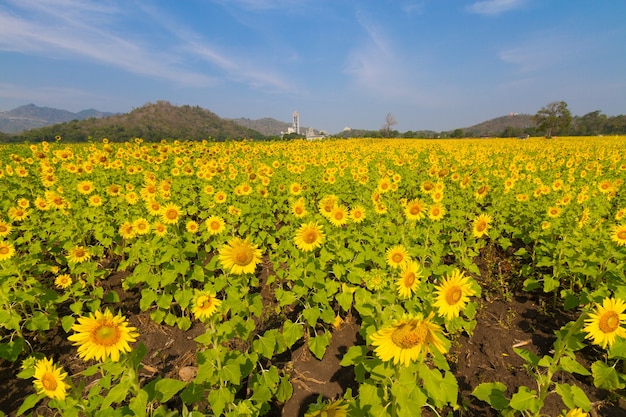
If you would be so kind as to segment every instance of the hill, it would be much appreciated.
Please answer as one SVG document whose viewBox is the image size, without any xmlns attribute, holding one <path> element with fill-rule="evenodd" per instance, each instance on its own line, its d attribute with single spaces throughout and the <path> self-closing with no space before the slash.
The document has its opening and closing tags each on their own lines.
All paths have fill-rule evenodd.
<svg viewBox="0 0 626 417">
<path fill-rule="evenodd" d="M 281 132 L 286 132 L 288 128 L 291 124 L 284 122 L 279 121 L 274 118 L 263 118 L 254 120 L 246 118 L 228 119 L 239 125 L 259 132 L 267 136 L 276 136 L 281 134 Z"/>
<path fill-rule="evenodd" d="M 124 141 L 138 137 L 148 141 L 158 141 L 162 139 L 199 140 L 207 139 L 221 141 L 228 139 L 248 138 L 253 139 L 265 139 L 264 135 L 254 130 L 243 127 L 229 120 L 223 119 L 211 112 L 198 106 L 175 106 L 166 101 L 158 101 L 154 104 L 149 103 L 128 113 L 101 118 L 91 118 L 83 120 L 73 120 L 68 122 L 26 131 L 12 137 L 11 141 L 21 141 L 28 140 L 32 142 L 51 141 L 58 135 L 71 142 L 83 142 L 92 138 L 98 140 L 105 138 L 115 141 Z"/>
<path fill-rule="evenodd" d="M 527 128 L 533 128 L 536 126 L 532 119 L 532 115 L 524 114 L 514 114 L 510 115 L 497 117 L 469 127 L 463 128 L 464 136 L 472 136 L 476 137 L 485 136 L 515 136 L 523 134 Z"/>
<path fill-rule="evenodd" d="M 39 107 L 33 104 L 29 104 L 4 112 L 0 112 L 0 132 L 12 134 L 19 133 L 25 130 L 46 126 L 58 123 L 68 122 L 72 120 L 82 120 L 90 118 L 100 118 L 113 115 L 114 113 L 103 112 L 93 109 L 83 110 L 77 113 L 74 113 L 69 111 L 46 107 Z"/>
</svg>

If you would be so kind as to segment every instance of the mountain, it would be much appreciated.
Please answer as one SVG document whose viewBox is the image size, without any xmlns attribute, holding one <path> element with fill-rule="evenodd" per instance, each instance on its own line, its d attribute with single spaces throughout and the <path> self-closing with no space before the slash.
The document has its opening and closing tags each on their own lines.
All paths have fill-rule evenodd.
<svg viewBox="0 0 626 417">
<path fill-rule="evenodd" d="M 166 101 L 158 101 L 154 103 L 148 103 L 127 113 L 98 118 L 93 117 L 82 120 L 75 119 L 71 121 L 26 131 L 12 137 L 11 141 L 54 141 L 55 136 L 61 136 L 64 140 L 72 142 L 83 142 L 89 140 L 99 140 L 106 138 L 115 141 L 125 141 L 138 137 L 148 141 L 159 141 L 163 139 L 198 140 L 207 139 L 221 141 L 227 139 L 249 138 L 254 139 L 265 139 L 264 135 L 254 130 L 243 127 L 230 120 L 223 119 L 211 112 L 198 106 L 175 106 Z"/>
<path fill-rule="evenodd" d="M 286 132 L 288 128 L 291 124 L 284 122 L 279 121 L 274 118 L 263 118 L 254 120 L 246 118 L 228 119 L 239 125 L 247 128 L 255 130 L 267 136 L 276 136 L 281 134 L 281 132 Z"/>
<path fill-rule="evenodd" d="M 69 111 L 46 107 L 39 107 L 33 104 L 29 104 L 4 112 L 0 112 L 0 132 L 3 132 L 12 134 L 19 133 L 25 130 L 46 126 L 58 123 L 68 122 L 72 120 L 82 120 L 90 118 L 100 118 L 113 115 L 114 113 L 103 112 L 93 109 L 83 110 L 77 113 L 74 113 Z"/>
<path fill-rule="evenodd" d="M 465 136 L 472 136 L 476 137 L 485 136 L 508 136 L 502 134 L 506 131 L 523 133 L 526 128 L 534 128 L 536 125 L 532 119 L 533 115 L 523 114 L 509 114 L 511 115 L 497 117 L 472 126 L 468 127 L 462 129 Z"/>
</svg>

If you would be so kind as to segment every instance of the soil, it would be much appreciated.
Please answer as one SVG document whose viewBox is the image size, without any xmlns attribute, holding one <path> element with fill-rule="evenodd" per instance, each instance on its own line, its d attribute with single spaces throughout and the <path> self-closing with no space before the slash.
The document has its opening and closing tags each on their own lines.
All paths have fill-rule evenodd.
<svg viewBox="0 0 626 417">
<path fill-rule="evenodd" d="M 541 356 L 549 353 L 555 340 L 554 331 L 575 317 L 573 313 L 548 308 L 552 300 L 540 291 L 529 292 L 514 289 L 501 293 L 484 291 L 477 317 L 477 325 L 472 335 L 462 334 L 456 337 L 449 355 L 452 369 L 459 382 L 461 410 L 451 411 L 454 416 L 497 416 L 497 412 L 471 395 L 472 390 L 482 382 L 501 382 L 507 386 L 506 396 L 510 397 L 522 385 L 535 389 L 536 383 L 524 366 L 524 362 L 513 350 L 514 346 L 522 347 Z M 309 404 L 314 403 L 320 395 L 327 399 L 337 399 L 350 387 L 355 396 L 358 392 L 352 368 L 338 365 L 342 356 L 350 346 L 364 343 L 359 334 L 359 318 L 355 316 L 333 331 L 331 342 L 322 361 L 311 355 L 303 341 L 293 348 L 286 360 L 292 363 L 291 379 L 294 390 L 293 395 L 285 404 L 275 404 L 267 415 L 289 417 L 303 416 Z M 204 332 L 204 326 L 199 322 L 186 331 L 152 322 L 148 313 L 139 311 L 137 290 L 126 292 L 119 285 L 126 274 L 118 273 L 110 277 L 107 284 L 118 293 L 131 325 L 137 327 L 147 351 L 140 376 L 142 384 L 157 376 L 187 380 L 193 378 L 196 364 L 196 343 L 193 339 Z M 556 374 L 556 381 L 577 385 L 587 394 L 593 405 L 591 416 L 623 417 L 626 406 L 624 395 L 616 396 L 594 387 L 591 377 L 582 377 L 566 373 Z M 25 397 L 33 392 L 32 380 L 17 379 L 16 375 L 20 370 L 21 358 L 12 363 L 3 360 L 0 364 L 0 410 L 13 416 Z M 54 358 L 71 375 L 78 373 L 86 367 L 84 361 L 76 356 L 75 349 L 68 343 L 66 333 L 60 328 L 47 335 L 46 340 L 30 340 L 33 350 Z M 556 394 L 551 394 L 542 412 L 549 416 L 557 416 L 565 407 Z M 588 368 L 601 352 L 589 347 L 579 352 L 578 360 Z M 48 416 L 56 415 L 43 400 L 35 410 L 39 415 Z M 180 403 L 175 396 L 168 404 L 169 408 L 180 409 Z M 274 301 L 266 294 L 268 305 Z"/>
</svg>

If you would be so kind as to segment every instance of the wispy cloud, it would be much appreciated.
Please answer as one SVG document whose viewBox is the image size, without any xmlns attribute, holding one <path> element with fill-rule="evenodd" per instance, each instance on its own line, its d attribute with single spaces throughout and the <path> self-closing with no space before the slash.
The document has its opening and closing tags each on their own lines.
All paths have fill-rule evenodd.
<svg viewBox="0 0 626 417">
<path fill-rule="evenodd" d="M 178 58 L 137 39 L 130 39 L 112 27 L 112 21 L 120 11 L 114 8 L 96 7 L 90 4 L 69 0 L 25 1 L 16 2 L 16 7 L 23 11 L 22 15 L 4 10 L 0 10 L 0 50 L 56 57 L 72 57 L 120 68 L 131 73 L 156 77 L 182 84 L 198 86 L 206 86 L 215 84 L 214 78 L 178 65 Z"/>
<path fill-rule="evenodd" d="M 61 106 L 65 109 L 72 111 L 79 111 L 89 107 L 98 106 L 100 110 L 106 110 L 120 99 L 113 96 L 109 97 L 75 88 L 67 88 L 52 86 L 46 86 L 28 87 L 7 83 L 0 83 L 0 100 L 7 102 L 13 102 L 21 104 L 28 103 L 34 103 L 45 106 L 49 105 L 54 107 Z"/>
<path fill-rule="evenodd" d="M 402 54 L 396 51 L 395 46 L 382 27 L 362 14 L 358 14 L 357 18 L 366 36 L 359 44 L 350 51 L 347 57 L 344 72 L 352 77 L 360 91 L 368 93 L 387 99 L 402 98 L 412 100 L 418 99 L 416 93 L 417 89 L 410 88 L 415 82 L 415 76 L 418 72 L 414 69 L 410 74 L 407 67 L 406 59 L 402 59 Z"/>
<path fill-rule="evenodd" d="M 517 45 L 502 49 L 498 55 L 500 60 L 508 64 L 514 65 L 519 72 L 526 73 L 544 70 L 555 66 L 562 65 L 568 62 L 577 55 L 581 53 L 581 48 L 584 48 L 584 42 L 579 42 L 569 37 L 552 33 L 538 33 Z"/>
<path fill-rule="evenodd" d="M 491 16 L 498 15 L 505 12 L 521 8 L 527 0 L 485 0 L 483 1 L 478 1 L 473 3 L 467 7 L 467 10 L 472 13 Z"/>
</svg>

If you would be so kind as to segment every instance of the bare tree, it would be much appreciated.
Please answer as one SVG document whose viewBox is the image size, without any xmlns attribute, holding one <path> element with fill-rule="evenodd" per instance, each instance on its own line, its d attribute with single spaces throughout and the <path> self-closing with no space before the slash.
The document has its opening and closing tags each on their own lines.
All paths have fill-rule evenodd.
<svg viewBox="0 0 626 417">
<path fill-rule="evenodd" d="M 381 129 L 380 130 L 381 134 L 385 137 L 391 137 L 392 127 L 393 126 L 397 124 L 397 120 L 395 118 L 391 113 L 387 113 L 386 117 L 385 118 L 385 123 Z"/>
</svg>

